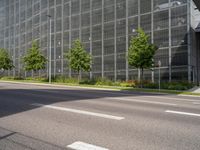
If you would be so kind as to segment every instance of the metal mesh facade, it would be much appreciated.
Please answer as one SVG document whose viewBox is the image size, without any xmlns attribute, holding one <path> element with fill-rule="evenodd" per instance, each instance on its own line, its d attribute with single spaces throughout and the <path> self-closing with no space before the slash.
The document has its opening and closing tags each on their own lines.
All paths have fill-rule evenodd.
<svg viewBox="0 0 200 150">
<path fill-rule="evenodd" d="M 106 77 L 115 80 L 122 80 L 137 79 L 140 73 L 138 70 L 128 66 L 127 57 L 127 51 L 131 36 L 135 35 L 135 29 L 142 27 L 147 34 L 149 34 L 151 41 L 160 47 L 155 56 L 155 62 L 161 59 L 162 65 L 161 73 L 163 80 L 192 80 L 192 74 L 195 67 L 190 64 L 191 59 L 190 54 L 191 50 L 190 43 L 190 0 L 0 0 L 0 47 L 8 49 L 13 59 L 15 67 L 14 70 L 8 72 L 8 75 L 18 75 L 31 76 L 32 72 L 24 72 L 21 58 L 26 52 L 31 45 L 32 40 L 38 40 L 40 44 L 43 53 L 48 57 L 49 33 L 49 24 L 47 14 L 52 16 L 52 31 L 51 35 L 52 51 L 52 75 L 57 75 L 76 76 L 77 74 L 69 68 L 63 54 L 69 50 L 74 40 L 78 38 L 83 42 L 87 51 L 91 53 L 93 57 L 92 71 L 89 73 L 81 73 L 86 77 Z M 154 71 L 149 70 L 145 70 L 145 79 L 157 81 L 158 76 L 158 72 L 155 67 Z M 38 75 L 47 76 L 48 68 L 47 63 L 47 69 L 39 72 Z"/>
</svg>

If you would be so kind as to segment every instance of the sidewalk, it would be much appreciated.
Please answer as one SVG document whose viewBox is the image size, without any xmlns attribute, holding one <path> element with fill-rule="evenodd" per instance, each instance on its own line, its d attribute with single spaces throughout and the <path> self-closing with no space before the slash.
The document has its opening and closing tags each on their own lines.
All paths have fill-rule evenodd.
<svg viewBox="0 0 200 150">
<path fill-rule="evenodd" d="M 200 93 L 200 87 L 197 87 L 197 86 L 193 88 L 187 91 L 194 93 Z"/>
</svg>

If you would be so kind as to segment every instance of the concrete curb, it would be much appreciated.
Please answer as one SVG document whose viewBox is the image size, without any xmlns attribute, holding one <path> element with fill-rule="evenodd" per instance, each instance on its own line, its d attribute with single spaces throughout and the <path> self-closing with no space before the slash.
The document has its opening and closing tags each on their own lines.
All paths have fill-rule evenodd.
<svg viewBox="0 0 200 150">
<path fill-rule="evenodd" d="M 108 88 L 96 87 L 97 88 L 93 87 L 87 87 L 75 85 L 69 86 L 71 85 L 63 85 L 57 84 L 41 83 L 25 82 L 9 81 L 0 80 L 0 82 L 5 83 L 17 84 L 28 85 L 44 86 L 47 86 L 61 88 L 67 88 L 82 89 L 96 90 L 103 91 L 122 91 L 124 90 L 116 89 L 109 89 L 109 86 Z M 200 97 L 200 96 L 196 95 L 179 94 L 165 93 L 159 92 L 155 92 L 141 91 L 137 91 L 125 90 L 123 91 L 132 92 L 143 93 L 147 94 L 145 93 L 159 94 L 163 94 L 174 95 L 178 96 L 182 97 L 180 96 L 193 97 Z"/>
<path fill-rule="evenodd" d="M 120 89 L 114 89 L 104 88 L 98 87 L 100 88 L 96 87 L 98 88 L 92 87 L 86 87 L 75 85 L 74 86 L 72 85 L 73 86 L 67 85 L 54 84 L 44 83 L 35 83 L 29 82 L 31 83 L 27 82 L 23 82 L 11 81 L 6 81 L 0 80 L 0 82 L 5 83 L 9 83 L 13 84 L 11 83 L 16 84 L 29 85 L 44 86 L 56 87 L 63 88 L 73 88 L 86 89 L 97 90 L 116 91 L 120 91 Z"/>
</svg>

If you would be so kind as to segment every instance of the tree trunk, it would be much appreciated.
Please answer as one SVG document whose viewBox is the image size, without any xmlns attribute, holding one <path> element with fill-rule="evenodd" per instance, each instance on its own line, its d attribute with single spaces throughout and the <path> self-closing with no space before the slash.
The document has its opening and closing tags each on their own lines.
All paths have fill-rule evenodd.
<svg viewBox="0 0 200 150">
<path fill-rule="evenodd" d="M 6 70 L 2 69 L 0 70 L 2 70 L 0 74 L 0 77 L 3 77 L 4 75 L 4 71 Z"/>
<path fill-rule="evenodd" d="M 33 80 L 34 80 L 38 77 L 36 75 L 37 71 L 35 70 L 33 70 Z"/>
<path fill-rule="evenodd" d="M 78 83 L 80 83 L 81 79 L 81 71 L 79 69 L 78 74 Z"/>
<path fill-rule="evenodd" d="M 143 80 L 144 74 L 144 70 L 145 69 L 141 68 L 141 88 L 143 88 Z"/>
</svg>

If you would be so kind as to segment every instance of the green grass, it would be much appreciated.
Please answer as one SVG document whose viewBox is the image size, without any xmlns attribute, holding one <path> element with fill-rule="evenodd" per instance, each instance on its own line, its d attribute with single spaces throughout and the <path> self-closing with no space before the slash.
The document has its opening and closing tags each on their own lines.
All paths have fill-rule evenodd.
<svg viewBox="0 0 200 150">
<path fill-rule="evenodd" d="M 127 87 L 117 86 L 111 85 L 113 86 L 107 85 L 97 85 L 83 84 L 79 84 L 75 82 L 71 83 L 63 83 L 62 81 L 58 82 L 58 81 L 56 82 L 52 82 L 53 85 L 62 85 L 69 86 L 82 87 L 91 88 L 108 89 L 118 91 L 133 91 L 138 92 L 155 93 L 172 94 L 178 95 L 180 94 L 187 95 L 191 95 L 200 96 L 200 93 L 194 93 L 186 91 L 171 90 L 161 89 L 162 90 L 155 89 L 139 88 Z M 25 79 L 17 79 L 8 77 L 4 77 L 0 79 L 2 81 L 9 81 L 25 83 L 43 83 L 48 84 L 48 80 L 46 79 L 35 79 L 31 78 Z"/>
</svg>

